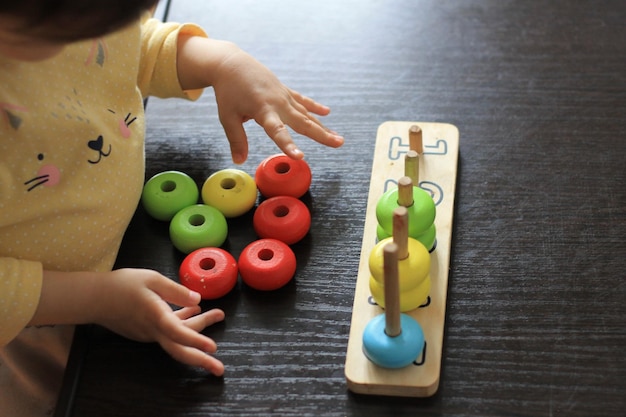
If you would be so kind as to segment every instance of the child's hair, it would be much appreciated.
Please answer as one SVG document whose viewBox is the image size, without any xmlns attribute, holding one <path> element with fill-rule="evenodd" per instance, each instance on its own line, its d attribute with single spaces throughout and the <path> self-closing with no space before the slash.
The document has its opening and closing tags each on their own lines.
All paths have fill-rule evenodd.
<svg viewBox="0 0 626 417">
<path fill-rule="evenodd" d="M 68 42 L 97 37 L 110 33 L 125 26 L 138 18 L 141 14 L 154 6 L 159 0 L 0 0 L 0 15 L 15 19 L 18 25 L 15 29 L 26 35 L 52 42 Z"/>
</svg>

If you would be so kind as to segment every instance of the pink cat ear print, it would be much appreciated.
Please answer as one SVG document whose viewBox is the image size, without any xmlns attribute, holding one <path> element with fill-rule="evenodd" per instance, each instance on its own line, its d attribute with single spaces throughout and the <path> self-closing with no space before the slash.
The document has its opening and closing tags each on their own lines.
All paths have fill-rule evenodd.
<svg viewBox="0 0 626 417">
<path fill-rule="evenodd" d="M 41 167 L 38 171 L 35 177 L 25 182 L 24 185 L 29 187 L 27 191 L 30 191 L 39 186 L 42 185 L 49 187 L 57 185 L 59 183 L 61 175 L 59 170 L 55 165 L 49 164 Z"/>
</svg>

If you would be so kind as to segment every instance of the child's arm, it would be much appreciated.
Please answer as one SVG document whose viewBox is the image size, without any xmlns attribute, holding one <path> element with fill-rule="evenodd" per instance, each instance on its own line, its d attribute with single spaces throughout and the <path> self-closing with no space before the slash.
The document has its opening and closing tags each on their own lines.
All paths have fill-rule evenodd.
<svg viewBox="0 0 626 417">
<path fill-rule="evenodd" d="M 224 312 L 216 309 L 200 314 L 200 295 L 154 271 L 137 269 L 122 269 L 104 273 L 89 272 L 69 273 L 45 271 L 39 304 L 29 325 L 96 323 L 130 339 L 146 342 L 157 342 L 174 358 L 189 365 L 202 367 L 219 376 L 224 373 L 224 366 L 220 361 L 207 354 L 215 353 L 217 348 L 213 340 L 199 333 L 202 329 L 224 319 Z M 168 303 L 184 307 L 173 312 Z"/>
<path fill-rule="evenodd" d="M 255 120 L 284 153 L 295 159 L 300 159 L 304 156 L 294 143 L 285 125 L 289 126 L 295 131 L 327 146 L 340 147 L 345 139 L 323 126 L 314 115 L 328 115 L 329 108 L 284 86 L 270 70 L 232 43 L 196 36 L 181 35 L 178 40 L 177 67 L 179 81 L 183 89 L 190 90 L 212 86 L 215 91 L 220 120 L 230 143 L 233 162 L 242 163 L 247 157 L 248 145 L 243 123 L 251 119 Z"/>
</svg>

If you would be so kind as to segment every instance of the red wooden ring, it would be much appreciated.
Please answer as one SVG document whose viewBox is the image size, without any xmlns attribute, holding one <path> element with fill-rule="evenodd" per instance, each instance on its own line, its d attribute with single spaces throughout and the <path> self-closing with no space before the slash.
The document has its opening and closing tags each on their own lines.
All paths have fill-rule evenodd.
<svg viewBox="0 0 626 417">
<path fill-rule="evenodd" d="M 255 172 L 255 180 L 257 187 L 262 195 L 266 197 L 271 197 L 281 195 L 286 195 L 298 198 L 305 194 L 309 189 L 312 179 L 312 175 L 308 163 L 303 160 L 294 160 L 283 154 L 278 154 L 269 157 L 260 163 Z"/>
<path fill-rule="evenodd" d="M 179 276 L 180 282 L 188 288 L 201 294 L 202 299 L 216 299 L 225 295 L 231 291 L 237 283 L 238 273 L 238 267 L 235 258 L 229 253 L 221 248 L 211 247 L 206 247 L 195 250 L 185 257 L 179 269 Z"/>
<path fill-rule="evenodd" d="M 239 271 L 243 281 L 249 286 L 255 289 L 263 291 L 269 291 L 279 289 L 288 283 L 294 275 L 296 270 L 296 256 L 288 245 L 276 239 L 261 239 L 251 243 L 241 252 L 238 263 Z"/>
<path fill-rule="evenodd" d="M 289 245 L 293 244 L 299 241 L 308 233 L 311 223 L 311 216 L 309 210 L 305 204 L 297 198 L 289 196 L 276 196 L 263 201 L 257 208 L 253 217 L 253 226 L 256 233 L 262 238 L 270 238 L 277 239 Z"/>
</svg>

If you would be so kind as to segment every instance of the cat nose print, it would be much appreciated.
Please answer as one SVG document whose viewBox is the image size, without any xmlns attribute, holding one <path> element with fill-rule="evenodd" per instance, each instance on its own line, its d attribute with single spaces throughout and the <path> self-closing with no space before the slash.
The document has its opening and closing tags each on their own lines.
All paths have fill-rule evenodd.
<svg viewBox="0 0 626 417">
<path fill-rule="evenodd" d="M 59 170 L 56 166 L 51 164 L 48 164 L 41 167 L 38 171 L 35 177 L 29 180 L 24 183 L 28 187 L 27 191 L 30 191 L 41 185 L 49 187 L 57 185 L 60 181 L 61 174 Z"/>
<path fill-rule="evenodd" d="M 111 145 L 109 144 L 107 153 L 103 151 L 105 145 L 104 140 L 102 135 L 99 135 L 97 139 L 88 141 L 87 145 L 91 149 L 97 152 L 97 159 L 95 160 L 88 159 L 88 162 L 92 164 L 98 164 L 103 157 L 108 157 L 111 152 Z"/>
</svg>

